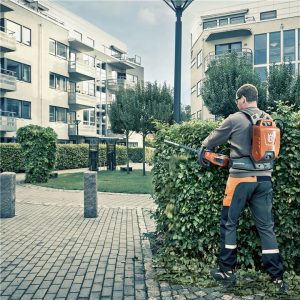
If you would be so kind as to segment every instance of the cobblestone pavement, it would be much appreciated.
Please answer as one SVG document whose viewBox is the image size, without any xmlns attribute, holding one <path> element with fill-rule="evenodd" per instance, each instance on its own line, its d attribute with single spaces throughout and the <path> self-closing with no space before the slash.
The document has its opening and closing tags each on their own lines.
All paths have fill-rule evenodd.
<svg viewBox="0 0 300 300">
<path fill-rule="evenodd" d="M 154 271 L 152 267 L 150 243 L 148 239 L 144 237 L 144 233 L 154 230 L 155 226 L 149 215 L 151 210 L 155 208 L 153 201 L 149 195 L 126 195 L 107 193 L 98 193 L 99 215 L 94 219 L 83 219 L 83 193 L 79 191 L 65 191 L 19 184 L 17 188 L 16 217 L 9 219 L 1 219 L 1 247 L 0 270 L 1 274 L 0 289 L 1 300 L 8 299 L 122 299 L 222 299 L 226 300 L 235 299 L 254 299 L 254 297 L 238 298 L 231 295 L 221 294 L 218 289 L 202 289 L 190 287 L 173 285 L 163 282 L 159 283 L 154 280 Z"/>
</svg>

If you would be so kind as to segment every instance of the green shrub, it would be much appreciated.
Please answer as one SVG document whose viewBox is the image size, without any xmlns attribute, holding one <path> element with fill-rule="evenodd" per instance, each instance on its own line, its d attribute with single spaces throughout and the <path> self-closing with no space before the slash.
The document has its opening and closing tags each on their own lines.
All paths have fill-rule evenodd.
<svg viewBox="0 0 300 300">
<path fill-rule="evenodd" d="M 57 144 L 55 169 L 60 170 L 66 169 L 87 168 L 89 164 L 88 158 L 89 144 Z M 22 172 L 25 170 L 23 154 L 20 144 L 8 143 L 4 144 L 0 144 L 0 151 L 1 155 L 0 160 L 0 167 L 1 171 Z M 116 161 L 117 165 L 122 165 L 126 164 L 126 147 L 118 145 L 116 147 Z M 130 160 L 135 163 L 142 162 L 142 148 L 129 148 Z M 106 155 L 106 145 L 100 143 L 99 147 L 98 162 L 99 167 L 107 166 Z M 146 148 L 146 162 L 151 162 L 154 150 L 151 148 Z"/>
<path fill-rule="evenodd" d="M 57 136 L 55 132 L 52 128 L 44 128 L 40 126 L 34 125 L 30 125 L 23 127 L 19 128 L 17 132 L 17 140 L 21 145 L 22 151 L 24 155 L 25 169 L 26 176 L 25 177 L 25 182 L 33 183 L 38 182 L 47 182 L 50 173 L 54 167 L 56 155 L 56 142 Z"/>
<path fill-rule="evenodd" d="M 218 124 L 211 121 L 191 121 L 180 125 L 176 124 L 170 127 L 161 127 L 157 134 L 157 138 L 153 172 L 154 192 L 155 201 L 158 207 L 154 215 L 157 225 L 157 235 L 162 242 L 161 255 L 165 261 L 173 262 L 168 266 L 185 257 L 191 260 L 196 259 L 205 264 L 216 264 L 219 251 L 219 221 L 226 181 L 229 169 L 213 166 L 208 170 L 203 169 L 198 165 L 195 154 L 190 154 L 182 149 L 177 149 L 164 143 L 164 138 L 179 143 L 200 146 L 202 141 Z M 274 173 L 274 209 L 275 227 L 281 252 L 283 256 L 285 267 L 290 270 L 298 268 L 295 262 L 300 255 L 300 241 L 299 237 L 300 227 L 298 214 L 300 207 L 299 169 L 300 141 L 299 127 L 300 123 L 300 113 L 292 112 L 291 108 L 282 105 L 278 113 L 285 122 L 285 133 L 281 142 L 281 149 Z M 247 208 L 240 219 L 238 230 L 238 242 L 239 246 L 238 259 L 240 265 L 259 268 L 261 264 L 261 253 L 260 244 L 250 212 Z M 223 153 L 228 154 L 228 148 L 225 144 L 220 149 Z"/>
<path fill-rule="evenodd" d="M 1 143 L 0 146 L 0 170 L 4 172 L 22 172 L 25 170 L 24 163 L 24 159 L 22 150 L 20 144 L 14 143 Z"/>
</svg>

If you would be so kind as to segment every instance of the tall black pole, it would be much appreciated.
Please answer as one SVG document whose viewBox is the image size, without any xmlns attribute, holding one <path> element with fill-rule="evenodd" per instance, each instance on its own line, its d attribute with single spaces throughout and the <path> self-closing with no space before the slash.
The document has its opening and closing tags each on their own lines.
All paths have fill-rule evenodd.
<svg viewBox="0 0 300 300">
<path fill-rule="evenodd" d="M 181 119 L 181 61 L 182 39 L 182 23 L 181 19 L 182 15 L 182 9 L 183 8 L 180 7 L 176 8 L 176 15 L 175 36 L 175 62 L 174 83 L 174 119 L 176 123 L 180 123 Z"/>
</svg>

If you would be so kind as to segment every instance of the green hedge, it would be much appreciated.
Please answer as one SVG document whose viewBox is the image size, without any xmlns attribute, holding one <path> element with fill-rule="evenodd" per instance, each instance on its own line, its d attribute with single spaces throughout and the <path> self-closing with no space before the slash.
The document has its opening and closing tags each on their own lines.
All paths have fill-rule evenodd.
<svg viewBox="0 0 300 300">
<path fill-rule="evenodd" d="M 88 167 L 88 144 L 81 144 L 77 145 L 73 144 L 57 144 L 57 151 L 55 169 L 72 169 Z M 22 151 L 19 144 L 7 143 L 2 143 L 0 146 L 0 167 L 1 171 L 24 172 L 24 165 Z M 131 162 L 136 163 L 142 162 L 142 148 L 129 148 L 129 158 Z M 117 145 L 116 147 L 117 155 L 116 159 L 117 161 L 117 165 L 122 165 L 126 164 L 126 147 Z M 106 166 L 106 145 L 99 145 L 99 166 Z M 151 162 L 153 157 L 153 148 L 146 148 L 146 162 Z"/>
<path fill-rule="evenodd" d="M 0 146 L 0 168 L 1 172 L 24 172 L 25 170 L 23 154 L 20 144 L 14 143 L 1 143 Z"/>
<path fill-rule="evenodd" d="M 154 159 L 153 175 L 155 201 L 158 207 L 154 215 L 157 225 L 157 235 L 162 244 L 160 251 L 160 257 L 165 260 L 165 266 L 170 268 L 182 259 L 196 259 L 205 265 L 217 263 L 219 251 L 219 221 L 226 181 L 229 169 L 213 166 L 208 170 L 204 170 L 199 166 L 195 155 L 186 153 L 183 149 L 177 149 L 162 142 L 166 139 L 179 143 L 200 146 L 201 142 L 218 124 L 211 121 L 191 121 L 180 125 L 176 124 L 170 127 L 161 127 L 157 134 L 156 149 Z M 281 252 L 283 256 L 285 267 L 290 270 L 299 268 L 300 246 L 300 225 L 299 221 L 300 197 L 299 177 L 300 173 L 300 125 L 300 113 L 292 112 L 288 106 L 281 106 L 279 114 L 285 123 L 285 133 L 281 141 L 281 148 L 274 173 L 274 208 L 275 228 Z M 250 212 L 247 208 L 240 220 L 238 230 L 238 242 L 239 246 L 238 257 L 239 264 L 248 267 L 261 268 L 261 255 L 260 242 Z M 219 150 L 228 155 L 228 148 L 226 145 Z"/>
</svg>

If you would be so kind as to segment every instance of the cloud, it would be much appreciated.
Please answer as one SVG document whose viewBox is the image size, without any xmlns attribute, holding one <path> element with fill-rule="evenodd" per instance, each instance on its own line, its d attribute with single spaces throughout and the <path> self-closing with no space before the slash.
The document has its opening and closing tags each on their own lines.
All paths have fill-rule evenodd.
<svg viewBox="0 0 300 300">
<path fill-rule="evenodd" d="M 156 15 L 154 11 L 148 8 L 143 8 L 139 10 L 138 15 L 138 19 L 142 22 L 151 25 L 156 25 L 157 21 Z"/>
</svg>

